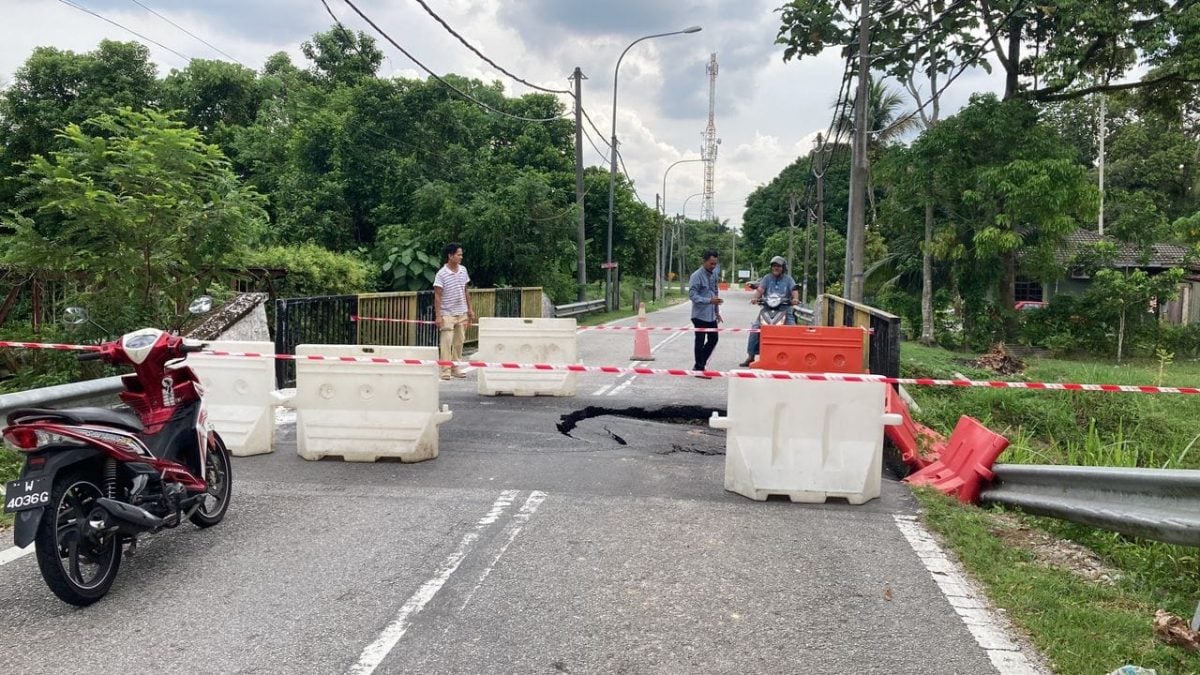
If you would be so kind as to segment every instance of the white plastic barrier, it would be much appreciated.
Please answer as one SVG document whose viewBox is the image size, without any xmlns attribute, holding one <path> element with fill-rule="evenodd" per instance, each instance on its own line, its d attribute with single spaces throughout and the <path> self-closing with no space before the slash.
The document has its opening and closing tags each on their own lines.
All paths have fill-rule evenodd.
<svg viewBox="0 0 1200 675">
<path fill-rule="evenodd" d="M 882 466 L 883 426 L 901 423 L 898 416 L 884 413 L 885 383 L 822 382 L 797 380 L 735 379 L 729 381 L 727 418 L 714 414 L 710 422 L 711 427 L 726 429 L 725 489 L 761 501 L 773 494 L 788 496 L 792 502 L 824 503 L 828 497 L 842 497 L 852 504 L 861 504 L 880 495 Z"/>
<path fill-rule="evenodd" d="M 275 363 L 274 358 L 256 358 L 217 356 L 195 353 L 188 356 L 186 362 L 198 375 L 205 390 L 205 400 L 209 420 L 234 456 L 244 456 L 268 453 L 273 450 L 275 431 L 274 409 Z M 272 342 L 246 341 L 214 341 L 206 343 L 213 350 L 234 352 L 250 352 L 274 355 L 275 348 Z"/>
<path fill-rule="evenodd" d="M 577 325 L 574 318 L 498 318 L 486 317 L 479 320 L 479 346 L 473 360 L 492 362 L 538 363 L 562 365 L 579 363 L 577 345 Z M 482 368 L 478 375 L 478 394 L 490 396 L 505 393 L 521 396 L 547 395 L 556 396 L 571 396 L 575 394 L 576 374 L 562 371 L 543 371 L 524 369 Z"/>
<path fill-rule="evenodd" d="M 439 368 L 435 365 L 408 365 L 297 359 L 296 364 L 296 394 L 292 402 L 297 412 L 296 425 L 298 452 L 303 459 L 316 460 L 328 456 L 340 456 L 347 461 L 373 462 L 382 457 L 395 457 L 406 463 L 434 459 L 438 453 L 438 426 L 452 418 L 452 414 L 445 406 L 439 407 Z M 434 360 L 438 358 L 437 348 L 428 347 L 334 345 L 301 345 L 296 348 L 297 356 L 319 355 Z"/>
</svg>

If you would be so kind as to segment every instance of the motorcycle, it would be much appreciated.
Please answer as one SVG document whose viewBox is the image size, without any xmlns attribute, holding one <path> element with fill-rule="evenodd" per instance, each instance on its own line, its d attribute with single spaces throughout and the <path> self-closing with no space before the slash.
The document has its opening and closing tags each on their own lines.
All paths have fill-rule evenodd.
<svg viewBox="0 0 1200 675">
<path fill-rule="evenodd" d="M 760 326 L 771 326 L 786 325 L 788 316 L 793 310 L 790 299 L 781 294 L 771 293 L 760 298 L 759 303 L 761 307 L 758 322 Z"/>
<path fill-rule="evenodd" d="M 3 511 L 15 513 L 14 540 L 19 548 L 34 543 L 40 574 L 54 594 L 67 603 L 83 607 L 99 600 L 110 590 L 119 569 L 123 551 L 133 556 L 138 536 L 176 527 L 186 520 L 203 529 L 222 521 L 229 507 L 232 484 L 230 453 L 208 421 L 203 389 L 197 376 L 184 362 L 188 354 L 205 349 L 205 344 L 151 327 L 123 335 L 78 356 L 79 360 L 100 360 L 113 365 L 132 366 L 134 372 L 122 376 L 121 400 L 134 412 L 95 407 L 14 410 L 0 434 L 5 443 L 25 456 L 20 478 L 7 484 Z M 198 314 L 211 308 L 211 298 L 201 297 L 188 310 Z M 69 323 L 90 322 L 84 310 L 69 308 Z"/>
</svg>

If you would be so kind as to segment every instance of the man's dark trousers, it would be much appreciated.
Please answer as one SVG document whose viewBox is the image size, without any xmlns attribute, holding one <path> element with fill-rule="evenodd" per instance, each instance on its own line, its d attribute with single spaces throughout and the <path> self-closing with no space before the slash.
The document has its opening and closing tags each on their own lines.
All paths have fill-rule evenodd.
<svg viewBox="0 0 1200 675">
<path fill-rule="evenodd" d="M 708 361 L 718 342 L 718 332 L 704 332 L 696 331 L 695 336 L 694 357 L 695 355 L 694 370 L 702 370 L 706 369 Z M 718 327 L 718 322 L 714 321 L 710 322 L 693 318 L 692 322 L 695 328 L 707 328 L 714 329 Z"/>
</svg>

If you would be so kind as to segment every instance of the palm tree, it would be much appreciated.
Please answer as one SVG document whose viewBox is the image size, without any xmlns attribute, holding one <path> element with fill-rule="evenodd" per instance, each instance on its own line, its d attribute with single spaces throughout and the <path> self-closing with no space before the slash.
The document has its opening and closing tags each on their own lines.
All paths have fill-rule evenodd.
<svg viewBox="0 0 1200 675">
<path fill-rule="evenodd" d="M 901 111 L 907 103 L 907 99 L 899 92 L 886 86 L 882 81 L 869 76 L 866 116 L 868 156 L 873 158 L 881 147 L 894 143 L 920 125 L 920 120 L 915 113 Z M 855 99 L 850 99 L 842 109 L 835 123 L 835 131 L 837 135 L 846 134 L 853 137 L 855 129 Z M 872 223 L 877 215 L 874 197 L 874 188 L 872 172 L 868 164 L 867 187 L 867 196 L 870 206 Z M 839 102 L 835 102 L 835 111 Z"/>
</svg>

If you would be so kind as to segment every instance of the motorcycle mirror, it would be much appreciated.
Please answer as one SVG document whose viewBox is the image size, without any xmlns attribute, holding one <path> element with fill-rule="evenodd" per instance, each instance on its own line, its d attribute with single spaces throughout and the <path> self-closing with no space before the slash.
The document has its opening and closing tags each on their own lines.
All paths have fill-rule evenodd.
<svg viewBox="0 0 1200 675">
<path fill-rule="evenodd" d="M 212 297 L 207 295 L 203 295 L 194 299 L 190 304 L 187 311 L 192 314 L 203 314 L 211 311 L 213 303 Z"/>
<path fill-rule="evenodd" d="M 89 313 L 85 308 L 76 306 L 70 306 L 65 309 L 63 315 L 63 322 L 68 325 L 75 326 L 81 325 L 88 322 L 90 319 Z"/>
</svg>

